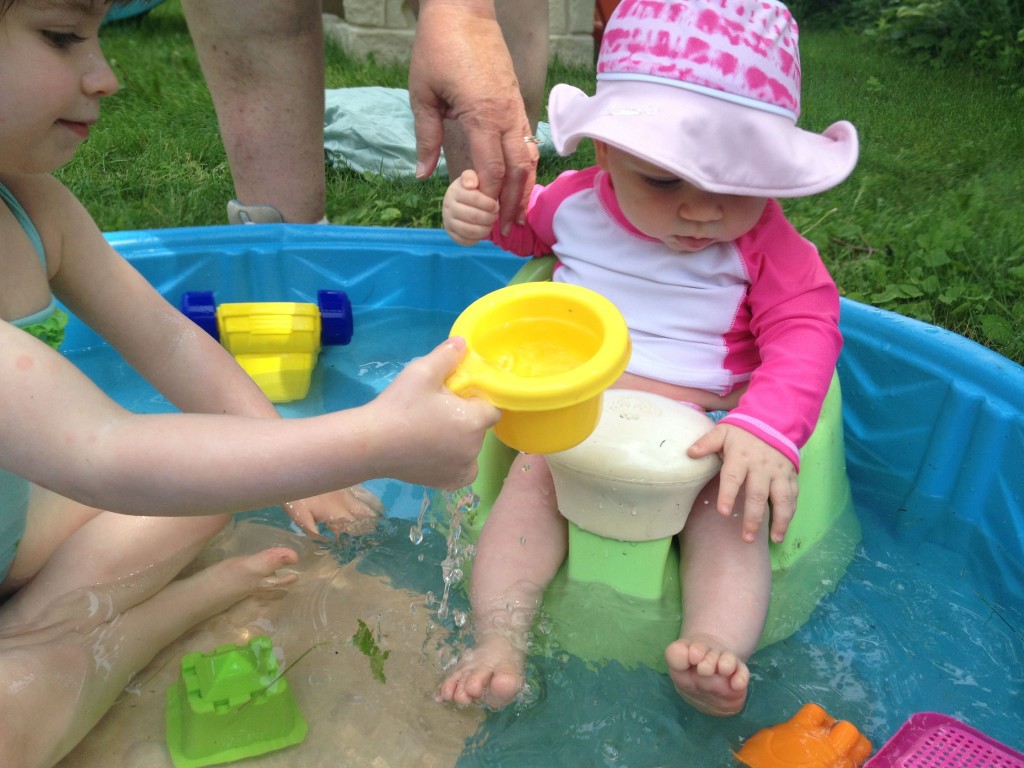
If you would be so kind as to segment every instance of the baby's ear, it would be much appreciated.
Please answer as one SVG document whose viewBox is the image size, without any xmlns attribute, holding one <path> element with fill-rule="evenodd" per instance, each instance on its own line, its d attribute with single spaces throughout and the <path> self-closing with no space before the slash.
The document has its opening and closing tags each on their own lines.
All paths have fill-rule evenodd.
<svg viewBox="0 0 1024 768">
<path fill-rule="evenodd" d="M 608 170 L 607 162 L 608 150 L 609 148 L 607 143 L 597 139 L 591 139 L 594 144 L 596 164 L 604 170 Z"/>
</svg>

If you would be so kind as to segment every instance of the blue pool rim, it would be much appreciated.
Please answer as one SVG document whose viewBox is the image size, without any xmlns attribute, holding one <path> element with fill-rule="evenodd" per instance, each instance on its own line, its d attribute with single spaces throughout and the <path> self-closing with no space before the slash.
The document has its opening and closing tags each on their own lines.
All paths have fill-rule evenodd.
<svg viewBox="0 0 1024 768">
<path fill-rule="evenodd" d="M 968 555 L 984 578 L 1014 584 L 1024 580 L 1024 374 L 1024 368 L 986 348 L 952 332 L 844 298 L 840 318 L 845 341 L 840 363 L 848 467 L 855 500 L 892 510 L 894 532 L 913 517 L 914 535 Z M 256 225 L 241 227 L 220 226 L 109 233 L 108 240 L 176 306 L 185 290 L 214 290 L 218 301 L 315 301 L 318 289 L 344 289 L 355 308 L 357 335 L 359 306 L 400 306 L 458 312 L 481 295 L 505 284 L 523 262 L 487 243 L 463 249 L 438 230 L 297 225 Z M 65 349 L 89 346 L 97 342 L 91 331 L 74 322 Z"/>
</svg>

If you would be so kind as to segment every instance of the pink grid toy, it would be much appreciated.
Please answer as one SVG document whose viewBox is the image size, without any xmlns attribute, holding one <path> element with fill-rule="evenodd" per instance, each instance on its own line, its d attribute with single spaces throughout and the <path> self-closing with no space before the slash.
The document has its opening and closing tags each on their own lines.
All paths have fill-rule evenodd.
<svg viewBox="0 0 1024 768">
<path fill-rule="evenodd" d="M 877 754 L 865 763 L 864 768 L 1024 768 L 1024 755 L 1000 743 L 960 721 L 943 714 L 926 712 L 914 714 L 880 750 Z"/>
</svg>

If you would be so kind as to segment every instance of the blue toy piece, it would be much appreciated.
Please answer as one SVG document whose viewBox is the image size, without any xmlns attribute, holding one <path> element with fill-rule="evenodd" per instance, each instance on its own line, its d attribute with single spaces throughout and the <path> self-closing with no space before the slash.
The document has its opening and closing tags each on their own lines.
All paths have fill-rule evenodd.
<svg viewBox="0 0 1024 768">
<path fill-rule="evenodd" d="M 235 358 L 272 402 L 283 403 L 306 398 L 310 388 L 312 371 L 316 364 L 322 346 L 349 344 L 353 333 L 352 303 L 342 290 L 319 290 L 318 304 L 290 302 L 258 302 L 226 303 L 217 308 L 212 291 L 190 291 L 183 294 L 180 305 L 181 311 L 221 343 Z"/>
<path fill-rule="evenodd" d="M 320 312 L 321 324 L 320 343 L 325 346 L 350 344 L 354 330 L 353 314 L 351 301 L 345 291 L 320 289 L 318 293 L 318 305 Z M 182 294 L 180 305 L 180 311 L 220 342 L 220 336 L 218 328 L 216 304 L 213 291 L 187 291 Z"/>
<path fill-rule="evenodd" d="M 318 290 L 318 301 L 321 317 L 321 345 L 346 345 L 350 343 L 353 333 L 353 321 L 352 306 L 348 296 L 345 292 L 336 290 Z"/>
<path fill-rule="evenodd" d="M 219 333 L 217 325 L 216 305 L 213 291 L 187 291 L 182 296 L 180 306 L 181 312 L 198 325 L 215 339 L 219 341 Z"/>
</svg>

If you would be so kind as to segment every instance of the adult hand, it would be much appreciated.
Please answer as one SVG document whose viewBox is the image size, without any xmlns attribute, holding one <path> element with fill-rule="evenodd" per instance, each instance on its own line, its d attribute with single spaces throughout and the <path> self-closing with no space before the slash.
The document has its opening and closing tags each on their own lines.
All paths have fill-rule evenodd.
<svg viewBox="0 0 1024 768">
<path fill-rule="evenodd" d="M 499 201 L 502 230 L 506 234 L 514 221 L 523 221 L 530 192 L 535 183 L 538 154 L 536 145 L 523 139 L 532 134 L 509 53 L 494 13 L 493 0 L 422 0 L 410 65 L 409 90 L 417 140 L 417 177 L 430 177 L 437 165 L 444 132 L 443 120 L 459 120 L 467 139 L 473 166 L 480 178 L 480 190 Z"/>
</svg>

